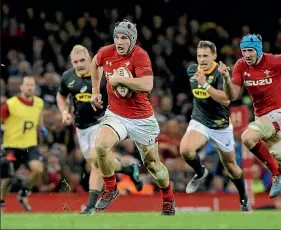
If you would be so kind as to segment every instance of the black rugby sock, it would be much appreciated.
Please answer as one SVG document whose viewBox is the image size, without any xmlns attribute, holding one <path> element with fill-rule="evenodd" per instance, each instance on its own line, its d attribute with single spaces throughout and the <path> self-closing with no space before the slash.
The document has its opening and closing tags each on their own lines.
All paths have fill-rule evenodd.
<svg viewBox="0 0 281 230">
<path fill-rule="evenodd" d="M 203 176 L 205 169 L 205 168 L 201 163 L 199 155 L 197 154 L 195 158 L 192 160 L 185 159 L 186 163 L 190 165 L 194 170 L 197 175 L 197 178 L 201 178 Z"/>
<path fill-rule="evenodd" d="M 230 178 L 232 182 L 233 182 L 239 193 L 240 199 L 240 203 L 243 199 L 246 203 L 248 200 L 248 198 L 246 193 L 245 184 L 244 177 L 242 174 L 241 177 L 237 179 L 234 179 Z"/>
<path fill-rule="evenodd" d="M 96 190 L 90 190 L 89 193 L 89 198 L 87 206 L 92 207 L 94 207 L 101 192 Z"/>
</svg>

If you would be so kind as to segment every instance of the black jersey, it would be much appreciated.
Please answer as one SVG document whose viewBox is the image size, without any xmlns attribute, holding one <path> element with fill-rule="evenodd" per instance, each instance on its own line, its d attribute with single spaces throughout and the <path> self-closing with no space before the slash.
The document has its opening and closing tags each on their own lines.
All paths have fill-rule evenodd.
<svg viewBox="0 0 281 230">
<path fill-rule="evenodd" d="M 100 93 L 102 94 L 103 105 L 103 109 L 99 109 L 96 111 L 94 111 L 91 105 L 90 101 L 92 93 L 92 87 L 91 78 L 90 74 L 82 77 L 78 76 L 73 68 L 71 68 L 63 73 L 61 80 L 59 89 L 59 93 L 64 96 L 68 96 L 70 94 L 74 105 L 75 125 L 80 129 L 84 129 L 89 127 L 97 123 L 99 118 L 104 115 L 108 103 L 106 87 L 106 80 L 104 75 L 102 76 L 101 83 Z"/>
</svg>

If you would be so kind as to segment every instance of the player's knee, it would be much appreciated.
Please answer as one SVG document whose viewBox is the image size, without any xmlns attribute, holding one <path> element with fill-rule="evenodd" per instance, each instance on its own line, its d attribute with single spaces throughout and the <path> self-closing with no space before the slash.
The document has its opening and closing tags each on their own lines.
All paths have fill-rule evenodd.
<svg viewBox="0 0 281 230">
<path fill-rule="evenodd" d="M 40 175 L 43 173 L 44 169 L 43 163 L 42 165 L 38 166 L 39 167 L 33 170 L 32 171 L 37 174 Z"/>
<path fill-rule="evenodd" d="M 241 168 L 239 167 L 235 161 L 229 161 L 231 162 L 227 162 L 224 164 L 228 172 L 230 177 L 234 179 L 239 178 L 241 176 L 242 172 Z"/>
<path fill-rule="evenodd" d="M 258 140 L 257 141 L 254 135 L 250 135 L 250 134 L 251 133 L 246 131 L 242 133 L 241 138 L 242 143 L 247 147 L 245 148 L 251 149 L 257 144 Z"/>
<path fill-rule="evenodd" d="M 161 170 L 162 166 L 162 163 L 160 161 L 154 160 L 146 160 L 144 161 L 144 165 L 149 171 L 154 172 L 156 172 L 160 170 Z"/>
<path fill-rule="evenodd" d="M 104 144 L 100 143 L 102 144 L 97 144 L 95 148 L 96 152 L 97 158 L 101 159 L 106 158 L 107 154 L 110 152 L 111 148 L 105 144 Z"/>
<path fill-rule="evenodd" d="M 30 162 L 29 166 L 31 171 L 33 172 L 31 173 L 34 173 L 38 175 L 41 175 L 42 174 L 44 170 L 44 166 L 42 162 L 40 161 L 34 161 Z"/>
<path fill-rule="evenodd" d="M 180 154 L 182 157 L 182 158 L 190 160 L 194 159 L 196 156 L 196 149 L 195 149 L 190 145 L 184 145 L 186 146 L 181 146 L 180 150 Z"/>
<path fill-rule="evenodd" d="M 91 168 L 95 169 L 99 167 L 98 164 L 97 156 L 96 155 L 94 156 L 90 156 L 92 157 L 88 160 L 87 161 L 89 165 L 90 163 Z"/>
</svg>

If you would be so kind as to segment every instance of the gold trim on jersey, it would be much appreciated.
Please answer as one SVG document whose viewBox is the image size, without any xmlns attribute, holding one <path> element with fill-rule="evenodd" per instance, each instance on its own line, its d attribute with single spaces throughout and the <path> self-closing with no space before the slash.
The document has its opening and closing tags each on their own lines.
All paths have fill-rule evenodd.
<svg viewBox="0 0 281 230">
<path fill-rule="evenodd" d="M 91 77 L 91 72 L 89 72 L 82 76 L 75 70 L 76 75 L 79 77 Z"/>
<path fill-rule="evenodd" d="M 192 92 L 195 97 L 201 99 L 205 99 L 210 97 L 209 93 L 207 91 L 203 89 L 200 89 L 196 88 L 198 89 L 193 89 Z"/>
<path fill-rule="evenodd" d="M 206 71 L 204 71 L 204 74 L 211 74 L 215 69 L 217 65 L 216 61 L 215 63 L 214 61 L 210 69 Z M 198 63 L 197 70 L 200 70 L 201 68 L 199 64 Z"/>
</svg>

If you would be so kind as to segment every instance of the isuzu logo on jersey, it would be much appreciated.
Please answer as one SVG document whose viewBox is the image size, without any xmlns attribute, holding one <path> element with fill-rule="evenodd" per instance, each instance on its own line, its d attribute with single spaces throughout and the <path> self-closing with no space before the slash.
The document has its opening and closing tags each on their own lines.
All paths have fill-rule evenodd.
<svg viewBox="0 0 281 230">
<path fill-rule="evenodd" d="M 265 78 L 267 79 L 252 80 L 245 80 L 244 82 L 246 87 L 247 86 L 256 86 L 267 85 L 272 84 L 272 78 Z"/>
</svg>

